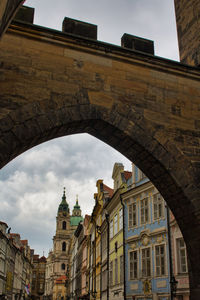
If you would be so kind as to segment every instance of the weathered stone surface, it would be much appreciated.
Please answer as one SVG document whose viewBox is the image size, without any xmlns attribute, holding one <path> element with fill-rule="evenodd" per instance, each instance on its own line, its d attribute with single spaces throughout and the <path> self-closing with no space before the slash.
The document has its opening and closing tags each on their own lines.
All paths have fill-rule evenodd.
<svg viewBox="0 0 200 300">
<path fill-rule="evenodd" d="M 190 271 L 191 299 L 195 299 L 196 292 L 200 283 L 200 181 L 200 131 L 199 127 L 200 113 L 200 73 L 198 69 L 145 54 L 91 40 L 74 38 L 73 36 L 28 24 L 24 25 L 18 22 L 12 25 L 1 41 L 0 54 L 1 75 L 0 80 L 0 167 L 24 151 L 40 143 L 57 137 L 80 132 L 87 132 L 112 146 L 138 165 L 152 181 L 166 200 L 173 212 L 179 224 L 186 241 L 191 269 Z"/>
<path fill-rule="evenodd" d="M 68 33 L 93 39 L 97 40 L 97 25 L 92 24 L 84 22 L 66 17 L 65 17 L 63 21 L 62 27 L 62 31 Z"/>
<path fill-rule="evenodd" d="M 21 6 L 23 7 L 20 7 L 16 14 L 14 18 L 14 20 L 23 21 L 23 22 L 32 23 L 33 25 L 34 15 L 34 8 L 25 6 Z"/>
<path fill-rule="evenodd" d="M 21 5 L 26 1 L 24 0 L 1 0 L 0 3 L 0 38 L 6 30 L 10 22 L 11 22 L 20 6 Z"/>
<path fill-rule="evenodd" d="M 122 37 L 121 40 L 121 46 L 124 47 L 134 50 L 140 51 L 146 53 L 148 53 L 154 55 L 154 42 L 150 40 L 142 38 L 125 33 Z"/>
<path fill-rule="evenodd" d="M 183 63 L 190 65 L 194 65 L 199 66 L 200 64 L 200 21 L 199 23 L 200 15 L 200 0 L 174 0 L 175 4 L 176 18 L 179 44 L 180 58 Z"/>
</svg>

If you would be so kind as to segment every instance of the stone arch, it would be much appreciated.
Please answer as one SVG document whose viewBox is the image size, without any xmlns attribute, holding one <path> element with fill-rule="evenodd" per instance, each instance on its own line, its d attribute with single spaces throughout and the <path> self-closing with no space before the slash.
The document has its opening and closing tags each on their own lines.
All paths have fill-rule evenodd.
<svg viewBox="0 0 200 300">
<path fill-rule="evenodd" d="M 153 137 L 153 128 L 150 128 L 148 123 L 139 115 L 135 123 L 129 121 L 126 117 L 121 115 L 115 110 L 110 112 L 109 110 L 101 107 L 88 104 L 83 106 L 77 105 L 72 107 L 64 106 L 58 107 L 56 102 L 45 101 L 33 103 L 26 105 L 22 108 L 16 110 L 0 121 L 0 127 L 6 124 L 9 129 L 4 133 L 0 147 L 0 163 L 1 167 L 20 154 L 34 146 L 54 138 L 77 133 L 85 132 L 90 134 L 105 142 L 119 151 L 136 164 L 149 178 L 155 185 L 161 193 L 171 209 L 175 216 L 183 234 L 187 246 L 191 268 L 196 269 L 194 258 L 199 256 L 198 247 L 193 246 L 198 241 L 199 231 L 199 225 L 195 207 L 195 192 L 193 189 L 194 182 L 192 182 L 193 174 L 193 169 L 191 164 L 181 153 L 176 147 L 168 142 L 168 150 Z M 185 174 L 184 178 L 180 169 L 180 161 Z M 192 220 L 194 226 L 192 232 L 189 225 Z M 62 250 L 67 247 L 62 243 Z M 192 280 L 197 278 L 192 276 Z M 194 274 L 190 272 L 190 276 Z"/>
</svg>

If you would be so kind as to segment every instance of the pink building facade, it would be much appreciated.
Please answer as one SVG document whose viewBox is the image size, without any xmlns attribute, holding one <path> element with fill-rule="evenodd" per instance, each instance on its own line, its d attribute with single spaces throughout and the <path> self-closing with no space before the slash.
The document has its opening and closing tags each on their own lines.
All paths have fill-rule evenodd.
<svg viewBox="0 0 200 300">
<path fill-rule="evenodd" d="M 173 274 L 177 282 L 177 284 L 176 297 L 173 299 L 180 300 L 189 300 L 189 294 L 190 296 L 189 287 L 189 280 L 188 271 L 187 254 L 186 247 L 182 234 L 176 221 L 172 213 L 170 213 L 170 220 L 171 236 L 172 258 L 173 270 Z"/>
</svg>

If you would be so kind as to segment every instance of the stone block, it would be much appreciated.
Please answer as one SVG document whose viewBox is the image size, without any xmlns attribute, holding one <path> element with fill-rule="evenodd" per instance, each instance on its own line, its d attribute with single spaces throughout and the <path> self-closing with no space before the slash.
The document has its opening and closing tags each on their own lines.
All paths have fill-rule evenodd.
<svg viewBox="0 0 200 300">
<path fill-rule="evenodd" d="M 14 19 L 14 21 L 21 21 L 33 24 L 34 16 L 34 8 L 26 6 L 22 6 L 18 11 Z"/>
<path fill-rule="evenodd" d="M 139 37 L 125 33 L 122 37 L 121 40 L 121 46 L 127 48 L 134 50 L 135 50 L 146 53 L 154 55 L 154 42 L 150 40 Z"/>
<path fill-rule="evenodd" d="M 81 36 L 92 39 L 97 40 L 97 25 L 92 24 L 69 18 L 65 17 L 63 21 L 62 27 L 62 31 L 66 33 L 70 33 L 76 35 Z"/>
</svg>

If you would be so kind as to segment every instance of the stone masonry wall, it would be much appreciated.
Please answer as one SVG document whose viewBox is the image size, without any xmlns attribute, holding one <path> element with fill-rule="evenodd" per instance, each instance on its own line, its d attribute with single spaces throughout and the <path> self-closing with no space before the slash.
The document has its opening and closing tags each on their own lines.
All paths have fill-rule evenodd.
<svg viewBox="0 0 200 300">
<path fill-rule="evenodd" d="M 193 65 L 200 66 L 200 0 L 175 0 L 175 6 L 177 26 L 179 44 L 180 58 L 181 62 L 185 63 L 189 65 Z"/>
</svg>

